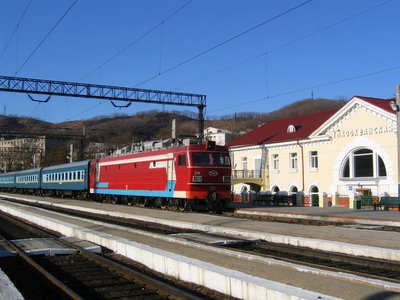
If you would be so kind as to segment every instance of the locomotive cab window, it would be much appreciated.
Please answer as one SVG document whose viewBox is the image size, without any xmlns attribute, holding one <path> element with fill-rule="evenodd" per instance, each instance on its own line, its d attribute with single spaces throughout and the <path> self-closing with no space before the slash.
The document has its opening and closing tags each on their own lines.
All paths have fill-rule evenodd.
<svg viewBox="0 0 400 300">
<path fill-rule="evenodd" d="M 230 161 L 229 156 L 219 153 L 215 154 L 213 154 L 213 157 L 214 165 L 228 166 L 230 165 Z"/>
<path fill-rule="evenodd" d="M 185 166 L 186 164 L 186 155 L 178 155 L 178 166 Z"/>
<path fill-rule="evenodd" d="M 194 165 L 211 165 L 211 159 L 210 154 L 206 153 L 197 153 L 193 154 L 193 161 Z"/>
</svg>

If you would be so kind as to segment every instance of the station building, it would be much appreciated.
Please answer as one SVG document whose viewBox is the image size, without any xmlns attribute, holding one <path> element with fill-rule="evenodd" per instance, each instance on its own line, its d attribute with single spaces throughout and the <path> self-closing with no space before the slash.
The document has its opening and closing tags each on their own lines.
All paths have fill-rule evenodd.
<svg viewBox="0 0 400 300">
<path fill-rule="evenodd" d="M 303 205 L 321 205 L 321 196 L 325 202 L 322 206 L 335 205 L 351 206 L 351 196 L 357 194 L 379 196 L 398 196 L 397 179 L 397 132 L 396 115 L 389 104 L 396 99 L 381 99 L 355 96 L 341 108 L 271 121 L 229 143 L 232 160 L 232 176 L 233 192 L 238 195 L 248 191 L 271 193 L 303 194 Z"/>
</svg>

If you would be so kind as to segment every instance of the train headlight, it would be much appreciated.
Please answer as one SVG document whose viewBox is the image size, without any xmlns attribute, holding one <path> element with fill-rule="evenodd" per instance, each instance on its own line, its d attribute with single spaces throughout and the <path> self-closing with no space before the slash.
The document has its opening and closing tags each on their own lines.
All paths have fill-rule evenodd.
<svg viewBox="0 0 400 300">
<path fill-rule="evenodd" d="M 203 177 L 201 176 L 193 176 L 193 182 L 203 182 Z"/>
</svg>

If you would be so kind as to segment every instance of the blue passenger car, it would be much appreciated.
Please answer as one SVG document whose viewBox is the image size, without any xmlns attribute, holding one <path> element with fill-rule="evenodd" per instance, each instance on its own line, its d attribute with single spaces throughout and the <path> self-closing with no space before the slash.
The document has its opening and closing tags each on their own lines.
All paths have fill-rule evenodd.
<svg viewBox="0 0 400 300">
<path fill-rule="evenodd" d="M 17 172 L 7 172 L 9 173 L 4 173 L 0 174 L 0 190 L 5 191 L 12 191 L 15 187 L 15 173 Z"/>
<path fill-rule="evenodd" d="M 42 168 L 41 181 L 41 185 L 42 189 L 46 194 L 51 195 L 67 195 L 78 196 L 83 197 L 88 190 L 88 183 L 89 165 L 90 159 L 85 161 L 72 163 L 53 166 Z"/>
<path fill-rule="evenodd" d="M 31 191 L 34 190 L 38 190 L 40 187 L 40 178 L 41 168 L 35 168 L 37 169 L 32 169 L 28 170 L 20 171 L 15 172 L 15 187 L 19 190 L 24 191 L 22 190 L 27 190 Z"/>
</svg>

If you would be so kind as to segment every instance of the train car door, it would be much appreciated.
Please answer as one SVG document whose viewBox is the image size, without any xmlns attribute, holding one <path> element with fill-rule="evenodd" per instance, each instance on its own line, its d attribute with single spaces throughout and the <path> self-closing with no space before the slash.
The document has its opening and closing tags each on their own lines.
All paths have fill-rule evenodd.
<svg viewBox="0 0 400 300">
<path fill-rule="evenodd" d="M 174 189 L 175 184 L 176 180 L 176 177 L 174 169 L 174 159 L 170 159 L 172 160 L 167 160 L 167 191 L 173 191 Z"/>
<path fill-rule="evenodd" d="M 98 164 L 98 160 L 92 160 L 90 161 L 89 174 L 89 185 L 90 191 L 94 191 L 96 184 L 96 176 L 98 176 L 97 168 Z"/>
</svg>

